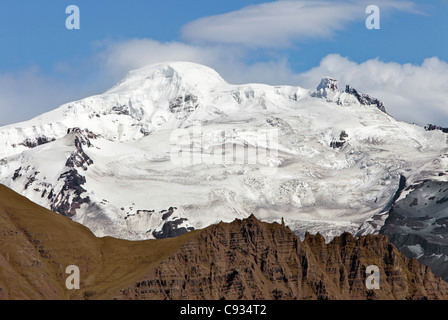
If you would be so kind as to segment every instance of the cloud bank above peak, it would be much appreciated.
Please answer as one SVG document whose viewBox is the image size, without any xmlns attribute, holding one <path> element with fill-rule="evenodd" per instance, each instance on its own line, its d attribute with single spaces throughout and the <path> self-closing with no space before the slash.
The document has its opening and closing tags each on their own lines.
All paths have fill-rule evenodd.
<svg viewBox="0 0 448 320">
<path fill-rule="evenodd" d="M 436 57 L 427 58 L 420 64 L 385 62 L 378 59 L 370 59 L 359 63 L 337 54 L 329 54 L 320 61 L 319 65 L 304 72 L 297 73 L 292 69 L 290 60 L 286 57 L 279 56 L 274 59 L 253 63 L 245 63 L 245 56 L 251 52 L 243 50 L 239 47 L 227 46 L 204 46 L 192 45 L 180 42 L 172 42 L 164 43 L 149 39 L 133 39 L 126 41 L 109 43 L 99 57 L 103 66 L 103 70 L 114 78 L 118 79 L 125 75 L 127 71 L 163 61 L 187 61 L 203 64 L 216 70 L 228 83 L 239 84 L 258 82 L 273 85 L 289 85 L 298 86 L 312 90 L 317 86 L 323 76 L 329 75 L 337 79 L 341 88 L 348 84 L 363 92 L 383 100 L 389 113 L 397 119 L 421 125 L 432 123 L 448 126 L 448 63 Z"/>
<path fill-rule="evenodd" d="M 383 100 L 389 113 L 397 119 L 421 125 L 432 123 L 448 127 L 448 63 L 436 57 L 427 58 L 420 64 L 403 64 L 372 59 L 359 63 L 338 54 L 329 54 L 322 59 L 318 65 L 304 72 L 295 72 L 288 57 L 279 56 L 274 59 L 252 63 L 245 62 L 245 56 L 249 53 L 237 47 L 205 46 L 190 45 L 182 42 L 161 42 L 150 39 L 132 39 L 118 42 L 108 42 L 94 58 L 99 67 L 94 80 L 90 79 L 88 86 L 69 86 L 70 80 L 59 82 L 55 79 L 45 75 L 37 69 L 26 70 L 17 75 L 7 74 L 0 75 L 0 116 L 4 124 L 17 122 L 30 114 L 35 115 L 56 107 L 55 102 L 61 104 L 69 101 L 68 98 L 78 98 L 103 91 L 113 86 L 126 75 L 128 71 L 164 61 L 187 61 L 201 64 L 214 68 L 228 83 L 239 84 L 258 82 L 273 85 L 287 85 L 298 86 L 312 90 L 319 84 L 321 78 L 328 75 L 338 79 L 341 90 L 348 84 L 365 93 Z M 24 106 L 20 110 L 14 109 L 13 106 Z M 22 94 L 25 86 L 27 95 Z"/>
<path fill-rule="evenodd" d="M 345 29 L 352 22 L 366 20 L 365 10 L 367 6 L 372 4 L 368 1 L 339 1 L 281 0 L 248 6 L 238 10 L 218 15 L 201 18 L 186 24 L 181 31 L 183 40 L 195 43 L 216 43 L 238 45 L 253 47 L 289 47 L 295 43 L 317 38 L 329 39 L 338 32 Z M 408 1 L 395 1 L 379 0 L 375 4 L 381 6 L 381 13 L 387 13 L 393 10 L 397 10 L 415 14 L 421 14 L 414 2 Z"/>
<path fill-rule="evenodd" d="M 237 10 L 213 16 L 207 16 L 186 23 L 180 30 L 180 39 L 161 41 L 147 37 L 101 40 L 94 43 L 94 49 L 89 56 L 76 62 L 62 61 L 53 63 L 54 72 L 31 67 L 17 72 L 0 73 L 0 124 L 6 124 L 28 119 L 68 101 L 103 92 L 117 83 L 131 70 L 166 61 L 186 61 L 203 64 L 214 69 L 229 83 L 238 84 L 258 82 L 273 85 L 290 85 L 314 89 L 322 77 L 328 75 L 338 79 L 341 89 L 348 83 L 363 92 L 383 100 L 389 113 L 398 119 L 423 125 L 432 123 L 448 127 L 448 103 L 446 95 L 448 83 L 448 69 L 446 60 L 425 53 L 413 64 L 403 63 L 411 50 L 400 46 L 411 38 L 412 48 L 426 47 L 414 40 L 415 29 L 401 31 L 408 19 L 394 25 L 406 40 L 398 44 L 384 33 L 365 33 L 366 8 L 371 1 L 357 0 L 326 1 L 322 0 L 280 0 L 247 6 Z M 397 11 L 409 13 L 408 18 L 423 14 L 415 2 L 379 0 L 375 4 L 381 7 L 381 17 L 385 16 L 388 23 L 395 19 Z M 387 46 L 388 44 L 402 63 L 371 59 Z M 328 41 L 337 35 L 344 35 L 343 41 Z M 359 25 L 353 31 L 341 32 L 351 27 L 355 23 Z M 322 47 L 316 46 L 317 42 L 330 44 Z M 335 42 L 342 44 L 333 50 Z M 443 50 L 433 51 L 442 54 Z M 359 50 L 366 46 L 367 50 Z M 423 37 L 428 38 L 426 32 Z"/>
<path fill-rule="evenodd" d="M 401 64 L 394 62 L 384 62 L 377 59 L 372 59 L 361 63 L 357 63 L 337 54 L 331 54 L 324 57 L 318 66 L 299 75 L 301 83 L 308 87 L 315 82 L 316 77 L 328 74 L 337 79 L 341 85 L 349 84 L 363 92 L 383 100 L 389 113 L 397 119 L 421 125 L 430 123 L 448 126 L 448 63 L 436 57 L 427 58 L 420 64 Z"/>
</svg>

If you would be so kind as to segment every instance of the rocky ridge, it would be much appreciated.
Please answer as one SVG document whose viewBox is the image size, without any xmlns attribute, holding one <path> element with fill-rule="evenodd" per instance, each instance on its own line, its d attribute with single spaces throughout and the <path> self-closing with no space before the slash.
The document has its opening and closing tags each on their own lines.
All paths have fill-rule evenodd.
<svg viewBox="0 0 448 320">
<path fill-rule="evenodd" d="M 97 238 L 85 227 L 64 216 L 54 213 L 36 205 L 0 184 L 0 299 L 180 299 L 198 300 L 239 299 L 245 300 L 264 299 L 448 299 L 448 283 L 437 277 L 426 267 L 413 258 L 406 258 L 383 236 L 370 235 L 356 238 L 346 233 L 327 244 L 322 236 L 307 234 L 303 241 L 284 224 L 261 222 L 253 216 L 230 223 L 221 223 L 174 238 L 160 240 L 130 241 L 111 238 Z M 65 268 L 70 265 L 79 266 L 81 278 L 79 290 L 66 290 L 65 285 Z M 366 267 L 375 264 L 380 270 L 380 290 L 366 289 Z"/>
<path fill-rule="evenodd" d="M 446 299 L 448 292 L 448 284 L 433 275 L 429 268 L 422 265 L 415 259 L 407 259 L 383 236 L 368 235 L 364 237 L 354 238 L 350 233 L 345 233 L 328 244 L 321 235 L 307 234 L 303 242 L 286 226 L 276 223 L 269 224 L 261 222 L 252 216 L 247 219 L 235 221 L 229 224 L 221 223 L 203 230 L 133 285 L 121 291 L 118 299 L 205 299 L 258 300 L 297 299 L 301 300 L 370 299 Z M 380 269 L 380 290 L 366 289 L 366 268 L 370 265 L 377 265 Z"/>
</svg>

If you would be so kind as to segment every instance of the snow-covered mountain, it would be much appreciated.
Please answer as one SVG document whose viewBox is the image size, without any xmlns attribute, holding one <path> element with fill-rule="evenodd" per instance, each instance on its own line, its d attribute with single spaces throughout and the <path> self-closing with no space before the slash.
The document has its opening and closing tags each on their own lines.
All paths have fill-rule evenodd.
<svg viewBox="0 0 448 320">
<path fill-rule="evenodd" d="M 0 127 L 0 182 L 41 205 L 68 216 L 90 228 L 97 235 L 133 239 L 161 238 L 176 235 L 221 221 L 227 222 L 253 214 L 264 221 L 279 221 L 283 217 L 288 225 L 301 236 L 307 231 L 322 234 L 328 239 L 345 231 L 362 234 L 379 232 L 405 177 L 407 184 L 440 175 L 444 164 L 437 160 L 448 151 L 446 134 L 395 120 L 387 112 L 384 103 L 349 86 L 341 91 L 335 79 L 325 76 L 315 90 L 289 86 L 271 86 L 260 84 L 230 85 L 210 68 L 192 63 L 173 62 L 152 65 L 129 73 L 125 79 L 103 94 L 69 103 L 29 121 Z"/>
</svg>

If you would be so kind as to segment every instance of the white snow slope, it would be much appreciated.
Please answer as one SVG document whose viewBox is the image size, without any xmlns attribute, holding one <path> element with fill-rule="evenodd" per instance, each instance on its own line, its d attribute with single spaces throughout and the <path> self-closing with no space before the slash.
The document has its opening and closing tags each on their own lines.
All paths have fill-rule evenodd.
<svg viewBox="0 0 448 320">
<path fill-rule="evenodd" d="M 255 84 L 233 85 L 226 83 L 215 71 L 200 65 L 182 62 L 171 62 L 153 65 L 130 72 L 126 78 L 106 93 L 63 105 L 55 110 L 28 121 L 0 128 L 0 182 L 41 205 L 66 215 L 90 228 L 97 236 L 110 236 L 135 240 L 174 235 L 222 221 L 230 221 L 253 214 L 264 221 L 278 221 L 283 217 L 288 225 L 301 236 L 307 231 L 313 233 L 319 232 L 329 239 L 343 232 L 376 233 L 382 224 L 368 222 L 381 215 L 397 190 L 401 174 L 407 177 L 409 183 L 439 173 L 441 164 L 436 159 L 447 151 L 446 135 L 439 131 L 426 131 L 421 127 L 397 121 L 374 105 L 360 103 L 355 95 L 338 90 L 335 79 L 324 78 L 316 91 L 296 87 Z"/>
</svg>

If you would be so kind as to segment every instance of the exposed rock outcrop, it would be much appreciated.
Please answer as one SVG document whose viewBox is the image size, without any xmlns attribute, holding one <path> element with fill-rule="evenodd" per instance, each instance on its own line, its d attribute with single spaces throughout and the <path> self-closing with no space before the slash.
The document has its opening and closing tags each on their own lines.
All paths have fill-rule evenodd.
<svg viewBox="0 0 448 320">
<path fill-rule="evenodd" d="M 49 138 L 45 136 L 40 136 L 42 137 L 37 137 L 33 139 L 28 138 L 26 139 L 21 143 L 19 144 L 30 148 L 34 148 L 37 146 L 51 142 L 57 140 L 54 138 Z"/>
<path fill-rule="evenodd" d="M 388 236 L 389 240 L 407 256 L 416 258 L 425 265 L 430 266 L 434 273 L 448 281 L 448 182 L 444 181 L 422 180 L 424 181 L 418 181 L 404 189 L 407 193 L 406 197 L 394 203 L 385 222 L 380 232 Z"/>
<path fill-rule="evenodd" d="M 332 77 L 326 76 L 321 79 L 321 81 L 312 94 L 313 98 L 314 97 L 326 98 L 331 96 L 338 92 L 338 81 Z"/>
<path fill-rule="evenodd" d="M 366 94 L 361 93 L 357 90 L 349 85 L 347 85 L 345 91 L 345 93 L 350 94 L 356 97 L 359 102 L 364 105 L 373 105 L 377 107 L 380 110 L 385 113 L 387 113 L 386 109 L 383 102 L 380 100 L 376 98 L 374 98 Z"/>
<path fill-rule="evenodd" d="M 133 285 L 121 291 L 120 299 L 256 299 L 435 299 L 448 297 L 448 284 L 433 275 L 428 267 L 422 266 L 416 259 L 407 259 L 383 236 L 370 236 L 355 238 L 347 232 L 326 245 L 323 236 L 307 234 L 303 243 L 289 228 L 276 223 L 272 224 L 263 223 L 252 216 L 245 220 L 237 220 L 230 224 L 221 223 L 203 230 Z M 379 290 L 369 290 L 366 286 L 366 267 L 373 264 L 380 268 L 381 281 Z"/>
<path fill-rule="evenodd" d="M 362 105 L 370 106 L 374 106 L 383 112 L 387 113 L 384 103 L 380 100 L 369 95 L 360 92 L 356 89 L 349 85 L 346 86 L 344 91 L 338 89 L 338 81 L 332 77 L 326 76 L 322 78 L 320 84 L 316 88 L 311 94 L 312 97 L 324 98 L 328 101 L 333 101 L 340 105 L 345 104 L 348 98 L 351 97 L 358 101 Z"/>
</svg>

